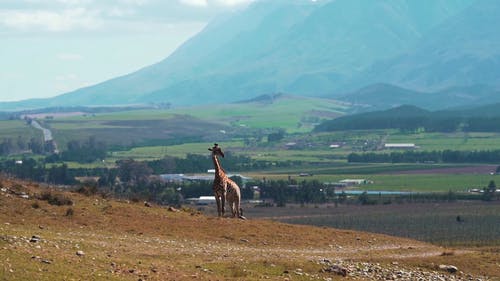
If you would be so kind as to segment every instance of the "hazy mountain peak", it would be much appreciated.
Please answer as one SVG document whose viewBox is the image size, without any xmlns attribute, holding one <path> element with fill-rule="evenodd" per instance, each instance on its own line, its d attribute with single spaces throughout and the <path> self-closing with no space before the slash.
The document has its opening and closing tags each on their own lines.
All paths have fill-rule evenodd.
<svg viewBox="0 0 500 281">
<path fill-rule="evenodd" d="M 47 100 L 52 105 L 104 105 L 157 102 L 166 102 L 177 105 L 242 101 L 264 94 L 281 92 L 309 96 L 330 96 L 341 89 L 356 89 L 370 84 L 381 83 L 364 90 L 365 93 L 379 92 L 392 93 L 392 97 L 400 97 L 391 106 L 403 104 L 422 92 L 432 92 L 436 89 L 482 84 L 490 86 L 500 83 L 500 61 L 499 2 L 495 0 L 376 0 L 317 0 L 258 0 L 243 10 L 237 10 L 214 20 L 201 32 L 189 40 L 163 61 L 130 74 Z M 362 98 L 363 90 L 356 94 Z M 390 85 L 402 86 L 405 90 Z"/>
</svg>

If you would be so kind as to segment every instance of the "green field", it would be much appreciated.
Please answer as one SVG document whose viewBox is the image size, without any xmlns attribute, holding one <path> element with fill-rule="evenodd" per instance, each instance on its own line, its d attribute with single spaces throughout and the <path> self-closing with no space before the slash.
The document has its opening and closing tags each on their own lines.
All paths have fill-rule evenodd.
<svg viewBox="0 0 500 281">
<path fill-rule="evenodd" d="M 0 140 L 7 138 L 15 139 L 19 136 L 23 138 L 28 141 L 33 137 L 40 137 L 42 133 L 38 130 L 27 124 L 26 121 L 20 120 L 6 120 L 4 121 L 0 121 Z"/>
<path fill-rule="evenodd" d="M 167 156 L 184 158 L 189 154 L 208 155 L 207 148 L 217 141 L 226 152 L 249 157 L 255 161 L 272 163 L 266 171 L 237 171 L 257 178 L 284 179 L 302 173 L 313 174 L 308 180 L 316 179 L 322 182 L 333 182 L 347 178 L 364 178 L 374 182 L 361 188 L 369 190 L 444 191 L 461 191 L 471 188 L 484 187 L 491 180 L 499 179 L 484 173 L 455 174 L 451 173 L 441 174 L 438 170 L 425 174 L 399 174 L 405 171 L 471 166 L 467 164 L 351 164 L 346 161 L 347 155 L 352 152 L 361 153 L 367 152 L 388 153 L 394 151 L 382 149 L 385 143 L 416 143 L 418 151 L 447 150 L 491 150 L 500 149 L 500 133 L 402 133 L 397 130 L 378 130 L 346 131 L 326 133 L 311 133 L 314 123 L 341 115 L 349 108 L 333 100 L 287 96 L 281 96 L 271 101 L 265 99 L 251 102 L 188 108 L 135 110 L 42 119 L 40 123 L 51 130 L 59 148 L 63 151 L 70 140 L 85 140 L 92 136 L 108 144 L 110 151 L 106 160 L 88 164 L 68 163 L 70 168 L 114 167 L 116 160 L 132 158 L 138 160 L 156 160 Z M 29 126 L 22 120 L 0 121 L 0 139 L 20 136 L 27 139 L 36 136 L 41 136 L 41 132 Z M 271 143 L 266 136 L 280 128 L 286 132 L 283 139 Z M 284 170 L 274 163 L 295 163 Z M 340 146 L 332 149 L 330 144 L 336 144 Z"/>
<path fill-rule="evenodd" d="M 437 173 L 431 174 L 313 174 L 312 176 L 304 177 L 299 176 L 300 172 L 296 170 L 282 172 L 255 172 L 243 173 L 244 175 L 257 179 L 265 178 L 271 180 L 286 180 L 290 177 L 298 181 L 307 180 L 317 180 L 324 183 L 334 183 L 346 179 L 365 179 L 371 183 L 349 187 L 350 190 L 395 191 L 424 192 L 446 192 L 450 191 L 459 192 L 465 192 L 470 189 L 487 187 L 491 180 L 500 183 L 500 175 L 478 174 L 441 174 Z M 302 171 L 306 172 L 310 172 L 315 170 L 311 169 Z"/>
<path fill-rule="evenodd" d="M 302 132 L 300 133 L 308 132 L 313 128 L 313 124 L 327 118 L 329 119 L 343 115 L 348 107 L 338 102 L 328 99 L 296 97 L 297 96 L 285 96 L 270 102 L 261 102 L 239 103 L 220 105 L 197 107 L 186 109 L 177 109 L 173 110 L 174 113 L 183 114 L 188 114 L 204 120 L 218 120 L 237 127 L 258 129 L 269 128 L 283 128 L 289 133 Z"/>
<path fill-rule="evenodd" d="M 117 151 L 112 153 L 111 156 L 114 159 L 125 159 L 130 158 L 143 160 L 160 159 L 166 156 L 180 158 L 185 158 L 189 154 L 202 154 L 209 155 L 208 148 L 212 146 L 212 143 L 207 142 L 205 143 L 187 143 L 179 145 L 161 146 L 152 146 L 132 148 L 132 149 L 125 151 Z M 225 142 L 224 145 L 229 148 L 232 147 L 239 147 L 243 145 L 242 142 L 235 141 L 231 142 Z"/>
<path fill-rule="evenodd" d="M 491 150 L 500 149 L 500 133 L 465 133 L 461 132 L 459 133 L 432 133 L 406 134 L 396 133 L 389 136 L 386 142 L 399 143 L 414 143 L 421 148 L 420 149 L 429 151 L 436 150 L 452 149 L 453 150 Z"/>
</svg>

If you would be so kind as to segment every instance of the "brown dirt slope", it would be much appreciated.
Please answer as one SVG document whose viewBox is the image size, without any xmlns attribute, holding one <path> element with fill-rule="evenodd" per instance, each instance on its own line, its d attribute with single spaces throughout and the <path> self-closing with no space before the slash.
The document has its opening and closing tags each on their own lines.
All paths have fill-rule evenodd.
<svg viewBox="0 0 500 281">
<path fill-rule="evenodd" d="M 500 261 L 497 249 L 447 249 L 416 241 L 376 234 L 315 227 L 291 225 L 263 220 L 243 220 L 209 217 L 192 210 L 177 210 L 159 206 L 146 206 L 142 203 L 133 203 L 60 191 L 30 183 L 0 178 L 0 280 L 267 280 L 464 280 L 497 280 L 500 275 Z M 457 266 L 458 271 L 454 273 L 438 268 L 441 264 Z M 65 203 L 66 198 L 72 205 L 52 205 L 47 202 Z"/>
</svg>

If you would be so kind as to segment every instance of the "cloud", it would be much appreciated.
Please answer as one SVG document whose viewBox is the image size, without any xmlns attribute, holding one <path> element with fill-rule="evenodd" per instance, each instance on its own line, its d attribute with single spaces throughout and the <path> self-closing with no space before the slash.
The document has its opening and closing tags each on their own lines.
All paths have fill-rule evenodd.
<svg viewBox="0 0 500 281">
<path fill-rule="evenodd" d="M 180 0 L 181 3 L 186 5 L 200 7 L 207 7 L 208 5 L 208 0 Z"/>
<path fill-rule="evenodd" d="M 252 0 L 215 0 L 215 4 L 216 3 L 220 5 L 227 6 L 235 6 L 245 4 L 247 4 L 254 1 Z"/>
<path fill-rule="evenodd" d="M 98 17 L 98 12 L 88 10 L 84 8 L 76 8 L 74 9 L 67 9 L 60 11 L 39 10 L 33 11 L 16 11 L 14 10 L 0 11 L 0 24 L 14 29 L 25 30 L 40 29 L 46 31 L 56 32 L 67 31 L 78 28 L 88 30 L 96 29 L 101 23 Z"/>
<path fill-rule="evenodd" d="M 179 0 L 180 2 L 181 3 L 186 5 L 198 7 L 219 6 L 226 7 L 231 6 L 235 6 L 245 4 L 247 4 L 254 1 L 255 0 Z"/>
</svg>

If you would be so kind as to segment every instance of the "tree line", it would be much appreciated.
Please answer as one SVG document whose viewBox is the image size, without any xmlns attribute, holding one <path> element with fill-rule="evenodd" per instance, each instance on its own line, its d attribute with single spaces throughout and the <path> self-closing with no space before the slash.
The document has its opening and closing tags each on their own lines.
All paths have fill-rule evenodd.
<svg viewBox="0 0 500 281">
<path fill-rule="evenodd" d="M 348 162 L 353 163 L 430 163 L 428 162 L 437 163 L 500 163 L 500 150 L 465 151 L 453 150 L 444 150 L 442 151 L 409 151 L 385 153 L 350 153 L 347 158 Z"/>
<path fill-rule="evenodd" d="M 49 145 L 44 142 L 41 138 L 37 138 L 33 137 L 28 140 L 20 136 L 16 138 L 4 138 L 0 143 L 0 156 L 6 156 L 28 152 L 36 154 L 42 154 L 49 150 Z"/>
<path fill-rule="evenodd" d="M 447 111 L 431 112 L 412 106 L 402 106 L 388 110 L 364 113 L 340 117 L 332 120 L 328 120 L 321 123 L 315 127 L 314 131 L 319 132 L 355 130 L 392 129 L 397 129 L 403 132 L 413 132 L 417 131 L 436 132 L 453 132 L 457 131 L 472 132 L 500 132 L 500 126 L 498 126 L 500 120 L 500 116 L 494 115 L 489 115 L 481 116 L 481 111 L 472 115 L 459 111 Z"/>
</svg>

